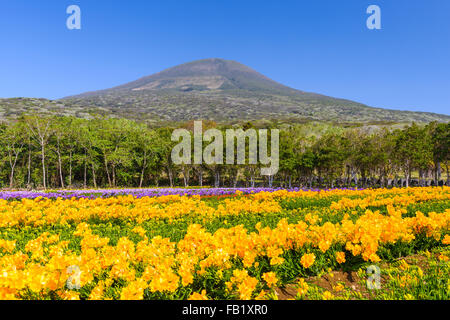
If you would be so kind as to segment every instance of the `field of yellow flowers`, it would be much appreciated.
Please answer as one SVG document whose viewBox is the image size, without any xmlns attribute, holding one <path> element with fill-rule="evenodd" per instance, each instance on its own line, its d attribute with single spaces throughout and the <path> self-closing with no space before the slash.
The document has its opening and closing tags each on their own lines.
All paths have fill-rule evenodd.
<svg viewBox="0 0 450 320">
<path fill-rule="evenodd" d="M 130 195 L 91 199 L 79 198 L 0 200 L 0 299 L 257 299 L 450 299 L 450 269 L 448 261 L 450 254 L 450 187 L 424 187 L 422 188 L 312 191 L 280 191 L 243 194 L 239 191 L 227 197 L 174 195 L 140 198 Z M 345 278 L 346 274 L 357 274 L 358 281 L 350 284 Z"/>
</svg>

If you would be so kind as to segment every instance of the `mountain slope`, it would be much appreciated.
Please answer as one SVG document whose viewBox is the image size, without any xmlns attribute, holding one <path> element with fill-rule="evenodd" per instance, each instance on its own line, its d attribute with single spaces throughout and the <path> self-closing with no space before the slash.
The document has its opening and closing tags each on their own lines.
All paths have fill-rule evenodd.
<svg viewBox="0 0 450 320">
<path fill-rule="evenodd" d="M 151 121 L 182 121 L 200 119 L 231 122 L 264 119 L 271 120 L 275 119 L 292 121 L 319 120 L 342 122 L 376 122 L 380 121 L 397 122 L 411 122 L 450 121 L 450 116 L 431 113 L 390 110 L 369 107 L 356 102 L 293 89 L 276 82 L 238 62 L 220 59 L 204 59 L 180 65 L 117 87 L 99 91 L 89 92 L 55 101 L 47 101 L 40 99 L 0 99 L 0 118 L 10 117 L 28 110 L 42 112 L 46 110 L 54 113 L 67 114 L 83 117 L 99 112 L 106 115 Z"/>
<path fill-rule="evenodd" d="M 417 121 L 421 122 L 438 121 L 450 121 L 450 116 L 429 113 L 407 112 L 373 108 L 351 101 L 293 89 L 278 83 L 244 65 L 234 61 L 219 59 L 206 59 L 183 64 L 120 86 L 105 90 L 87 93 L 64 99 L 78 106 L 95 106 L 108 109 L 114 114 L 140 118 L 179 121 L 197 119 L 207 119 L 219 121 L 234 120 L 279 119 L 303 119 L 340 121 L 387 121 L 402 122 Z"/>
<path fill-rule="evenodd" d="M 219 59 L 204 59 L 180 65 L 120 86 L 106 90 L 84 94 L 79 97 L 102 94 L 117 91 L 121 91 L 162 90 L 166 89 L 179 91 L 183 92 L 190 91 L 218 90 L 222 91 L 243 90 L 263 92 L 277 94 L 288 94 L 304 93 L 279 84 L 246 66 L 234 61 Z"/>
</svg>

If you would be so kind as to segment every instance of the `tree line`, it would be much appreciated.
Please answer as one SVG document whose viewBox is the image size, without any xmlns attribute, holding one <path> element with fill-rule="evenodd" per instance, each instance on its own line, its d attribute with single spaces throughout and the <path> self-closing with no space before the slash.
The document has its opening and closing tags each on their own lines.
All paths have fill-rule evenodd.
<svg viewBox="0 0 450 320">
<path fill-rule="evenodd" d="M 156 128 L 144 123 L 123 119 L 96 117 L 92 119 L 81 119 L 73 117 L 29 115 L 14 121 L 5 122 L 0 125 L 0 154 L 2 165 L 0 169 L 0 188 L 97 188 L 169 186 L 261 187 L 317 187 L 321 188 L 348 187 L 378 187 L 450 184 L 449 165 L 450 124 L 433 122 L 426 125 L 413 124 L 400 129 L 359 127 L 350 128 L 320 126 L 318 131 L 301 124 L 285 126 L 280 130 L 279 171 L 274 177 L 259 176 L 260 165 L 248 164 L 235 165 L 219 164 L 210 165 L 204 164 L 175 165 L 171 159 L 172 148 L 178 143 L 171 139 L 173 127 Z M 214 127 L 223 131 L 230 127 L 218 125 L 208 121 L 203 130 Z M 240 126 L 245 130 L 252 128 L 251 122 Z M 185 123 L 185 128 L 192 129 L 192 123 Z"/>
</svg>

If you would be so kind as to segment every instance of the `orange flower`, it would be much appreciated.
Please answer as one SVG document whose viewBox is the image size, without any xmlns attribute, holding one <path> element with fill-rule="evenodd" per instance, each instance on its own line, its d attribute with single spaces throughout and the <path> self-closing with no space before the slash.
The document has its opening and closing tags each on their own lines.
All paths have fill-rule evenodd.
<svg viewBox="0 0 450 320">
<path fill-rule="evenodd" d="M 341 283 L 338 284 L 332 288 L 337 292 L 342 292 L 340 291 L 344 290 L 345 286 Z"/>
<path fill-rule="evenodd" d="M 315 256 L 312 252 L 311 254 L 307 254 L 303 255 L 300 261 L 302 265 L 304 268 L 308 268 L 313 265 L 316 257 Z"/>
<path fill-rule="evenodd" d="M 265 300 L 266 298 L 266 294 L 267 294 L 263 289 L 255 298 L 255 300 Z"/>
<path fill-rule="evenodd" d="M 202 290 L 202 292 L 200 293 L 194 293 L 190 296 L 188 300 L 208 300 L 208 298 L 206 294 L 206 290 Z"/>
<path fill-rule="evenodd" d="M 345 257 L 345 253 L 343 252 L 337 252 L 336 255 L 336 261 L 340 264 L 345 263 L 346 261 Z"/>
<path fill-rule="evenodd" d="M 450 245 L 450 235 L 446 235 L 443 240 L 442 243 L 445 245 Z"/>
<path fill-rule="evenodd" d="M 324 299 L 322 300 L 332 300 L 334 297 L 332 293 L 328 291 L 325 291 L 323 294 L 322 298 Z"/>
<path fill-rule="evenodd" d="M 273 272 L 268 272 L 263 274 L 262 278 L 265 280 L 269 287 L 272 287 L 274 284 L 275 286 L 278 281 L 278 280 L 275 273 Z"/>
<path fill-rule="evenodd" d="M 127 286 L 123 288 L 121 294 L 120 299 L 123 300 L 141 300 L 143 299 L 144 291 L 144 287 L 146 287 L 146 282 L 141 279 L 138 280 L 133 282 L 132 282 Z"/>
<path fill-rule="evenodd" d="M 447 262 L 449 260 L 448 256 L 447 256 L 444 254 L 440 254 L 438 258 L 439 258 L 440 261 Z"/>
</svg>

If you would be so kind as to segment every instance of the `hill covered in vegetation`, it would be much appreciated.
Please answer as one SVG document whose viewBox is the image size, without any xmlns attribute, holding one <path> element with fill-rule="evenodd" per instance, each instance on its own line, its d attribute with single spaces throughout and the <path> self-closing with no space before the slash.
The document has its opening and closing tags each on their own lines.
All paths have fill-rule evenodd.
<svg viewBox="0 0 450 320">
<path fill-rule="evenodd" d="M 237 62 L 220 59 L 206 59 L 180 65 L 114 88 L 86 93 L 55 101 L 22 98 L 12 99 L 0 99 L 0 119 L 13 118 L 28 112 L 52 113 L 75 116 L 81 118 L 88 118 L 93 114 L 100 114 L 123 118 L 145 120 L 149 122 L 187 121 L 196 119 L 213 120 L 219 122 L 229 122 L 263 120 L 282 120 L 292 122 L 311 121 L 356 122 L 429 122 L 433 121 L 444 122 L 450 121 L 450 116 L 431 113 L 390 110 L 370 107 L 356 102 L 293 89 L 276 82 L 248 67 Z"/>
</svg>

